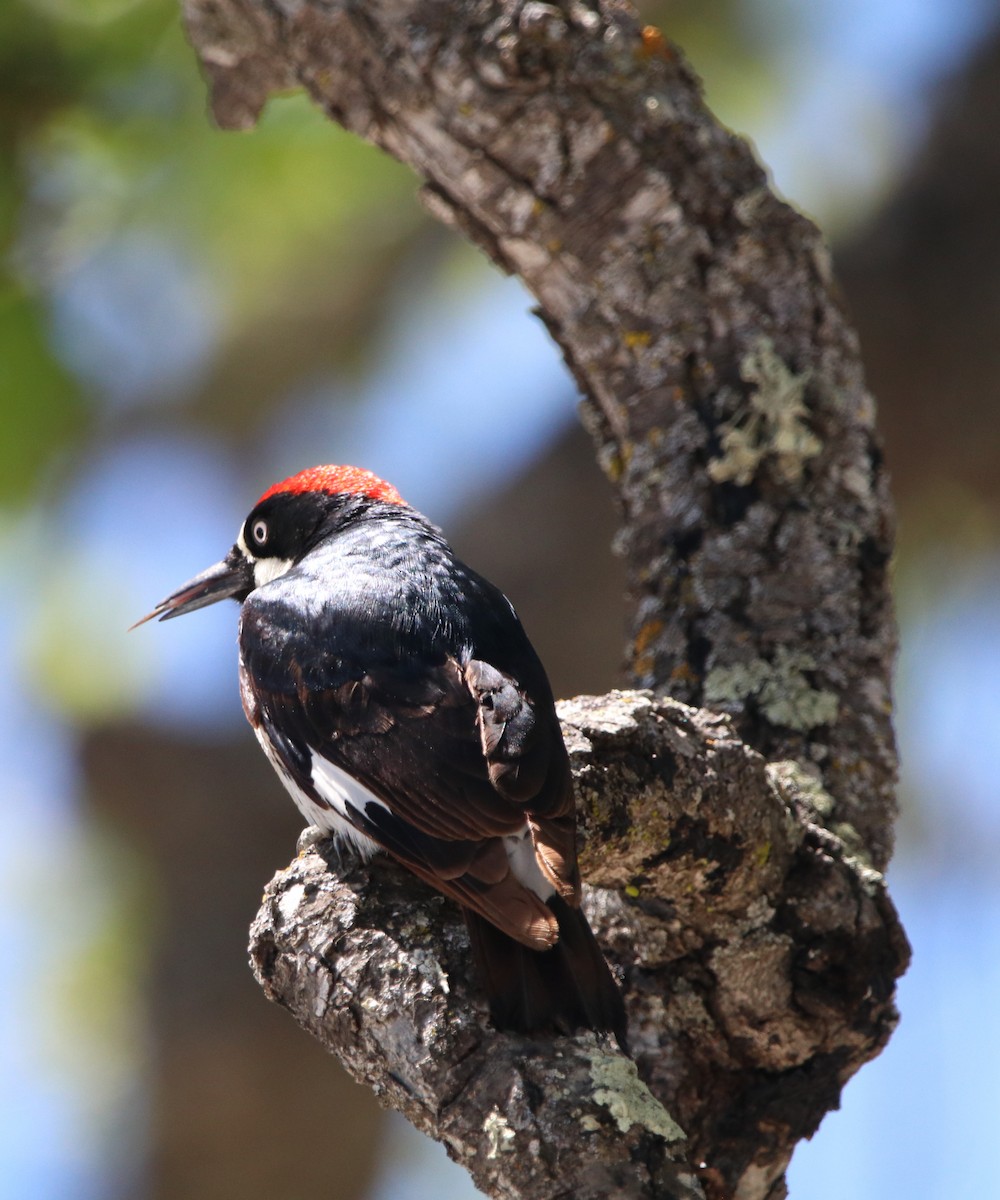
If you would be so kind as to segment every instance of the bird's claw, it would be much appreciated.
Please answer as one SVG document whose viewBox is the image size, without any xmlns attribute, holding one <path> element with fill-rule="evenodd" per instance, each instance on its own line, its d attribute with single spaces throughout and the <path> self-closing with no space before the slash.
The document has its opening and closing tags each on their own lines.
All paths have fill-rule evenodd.
<svg viewBox="0 0 1000 1200">
<path fill-rule="evenodd" d="M 308 825 L 299 834 L 296 845 L 296 851 L 297 857 L 302 857 L 311 849 L 318 846 L 329 839 L 329 833 L 314 825 Z"/>
</svg>

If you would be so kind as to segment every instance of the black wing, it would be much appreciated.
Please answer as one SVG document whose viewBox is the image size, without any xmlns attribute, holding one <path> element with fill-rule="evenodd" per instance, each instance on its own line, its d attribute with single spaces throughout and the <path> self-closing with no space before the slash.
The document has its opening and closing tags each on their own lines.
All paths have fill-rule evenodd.
<svg viewBox="0 0 1000 1200">
<path fill-rule="evenodd" d="M 575 905 L 580 897 L 574 845 L 573 797 L 568 762 L 547 682 L 519 624 L 506 639 L 505 658 L 520 660 L 520 670 L 505 670 L 475 656 L 475 648 L 437 648 L 401 638 L 393 626 L 373 640 L 367 612 L 363 637 L 352 632 L 350 614 L 326 617 L 319 639 L 314 626 L 307 637 L 272 595 L 266 604 L 244 603 L 240 635 L 245 706 L 252 723 L 263 725 L 278 758 L 297 786 L 321 802 L 312 780 L 313 755 L 319 755 L 347 773 L 384 803 L 346 809 L 351 822 L 414 872 L 524 944 L 539 949 L 554 944 L 559 932 L 551 908 L 512 874 L 504 838 L 521 832 L 529 821 L 539 865 L 555 891 Z"/>
</svg>

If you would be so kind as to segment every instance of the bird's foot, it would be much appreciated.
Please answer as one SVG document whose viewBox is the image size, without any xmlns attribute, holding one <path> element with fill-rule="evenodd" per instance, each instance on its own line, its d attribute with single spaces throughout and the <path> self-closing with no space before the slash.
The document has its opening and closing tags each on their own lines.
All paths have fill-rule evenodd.
<svg viewBox="0 0 1000 1200">
<path fill-rule="evenodd" d="M 331 837 L 330 833 L 316 825 L 308 825 L 302 830 L 297 839 L 296 848 L 297 857 L 301 857 L 313 848 L 329 841 Z"/>
</svg>

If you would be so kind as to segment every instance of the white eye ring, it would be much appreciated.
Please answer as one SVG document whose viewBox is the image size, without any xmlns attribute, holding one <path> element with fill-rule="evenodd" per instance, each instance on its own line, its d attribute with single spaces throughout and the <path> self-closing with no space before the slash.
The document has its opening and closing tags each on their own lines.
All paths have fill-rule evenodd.
<svg viewBox="0 0 1000 1200">
<path fill-rule="evenodd" d="M 253 539 L 258 545 L 262 545 L 266 542 L 268 535 L 268 526 L 266 521 L 260 519 L 255 522 L 252 528 L 251 533 Z"/>
</svg>

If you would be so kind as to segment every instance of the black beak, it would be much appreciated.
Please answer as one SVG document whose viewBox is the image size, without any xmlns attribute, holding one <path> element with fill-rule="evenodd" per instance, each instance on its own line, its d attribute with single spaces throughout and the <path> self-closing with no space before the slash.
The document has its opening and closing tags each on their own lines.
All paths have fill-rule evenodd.
<svg viewBox="0 0 1000 1200">
<path fill-rule="evenodd" d="M 254 588 L 253 566 L 235 545 L 225 559 L 197 575 L 157 605 L 153 610 L 130 627 L 131 630 L 154 618 L 165 620 L 194 611 L 228 597 L 242 597 Z"/>
</svg>

